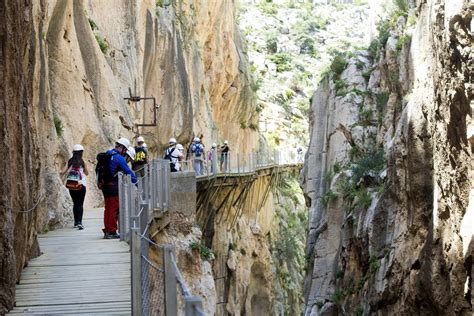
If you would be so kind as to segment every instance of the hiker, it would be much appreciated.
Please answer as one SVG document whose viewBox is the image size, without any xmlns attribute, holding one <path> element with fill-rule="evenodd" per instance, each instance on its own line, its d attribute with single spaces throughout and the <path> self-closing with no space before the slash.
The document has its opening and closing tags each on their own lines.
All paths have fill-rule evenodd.
<svg viewBox="0 0 474 316">
<path fill-rule="evenodd" d="M 126 153 L 126 156 L 125 156 L 127 163 L 131 163 L 133 165 L 136 159 L 136 152 L 134 148 L 135 147 L 129 147 Z"/>
<path fill-rule="evenodd" d="M 84 149 L 82 145 L 78 144 L 73 146 L 72 157 L 68 160 L 66 168 L 61 172 L 61 176 L 66 175 L 66 186 L 69 190 L 70 195 L 73 201 L 74 227 L 80 230 L 85 229 L 82 223 L 83 213 L 83 206 L 86 193 L 86 187 L 87 183 L 86 178 L 88 171 L 83 158 L 83 153 Z"/>
<path fill-rule="evenodd" d="M 170 168 L 171 172 L 175 172 L 179 171 L 179 160 L 183 158 L 183 154 L 176 147 L 176 139 L 174 138 L 170 138 L 169 141 L 169 146 L 165 152 L 164 159 L 169 160 L 170 162 Z"/>
<path fill-rule="evenodd" d="M 99 187 L 103 192 L 105 202 L 104 217 L 104 228 L 103 230 L 105 239 L 113 239 L 120 238 L 120 236 L 117 232 L 118 226 L 119 200 L 118 191 L 118 172 L 123 172 L 123 173 L 131 176 L 132 183 L 137 183 L 137 178 L 134 172 L 128 166 L 125 156 L 126 156 L 130 146 L 130 141 L 125 138 L 120 138 L 116 143 L 114 148 L 105 153 L 105 162 L 100 167 L 104 167 L 106 172 L 103 179 L 99 179 Z M 100 159 L 99 161 L 99 156 L 104 154 L 99 154 L 98 157 L 99 162 L 96 171 L 99 169 Z M 98 173 L 99 178 L 100 178 L 100 173 Z"/>
<path fill-rule="evenodd" d="M 148 161 L 148 151 L 146 147 L 145 146 L 144 138 L 140 135 L 137 139 L 137 146 L 134 147 L 135 154 L 135 158 L 132 163 L 132 169 L 138 177 L 144 177 L 145 173 L 145 166 Z"/>
<path fill-rule="evenodd" d="M 179 162 L 184 160 L 184 146 L 182 144 L 178 144 L 177 143 L 176 148 L 181 154 L 178 158 L 178 160 L 177 167 L 178 171 L 184 171 L 183 169 L 183 165 Z"/>
<path fill-rule="evenodd" d="M 204 147 L 201 143 L 199 138 L 195 137 L 191 146 L 191 151 L 193 159 L 193 165 L 196 175 L 203 175 L 203 160 L 204 156 L 203 151 L 204 153 Z"/>
<path fill-rule="evenodd" d="M 297 150 L 297 163 L 302 163 L 303 161 L 303 151 L 302 147 L 298 147 Z"/>
<path fill-rule="evenodd" d="M 230 149 L 228 145 L 228 140 L 225 140 L 223 145 L 220 147 L 221 157 L 220 162 L 220 166 L 221 172 L 225 172 L 228 171 L 229 153 Z"/>
<path fill-rule="evenodd" d="M 217 150 L 217 144 L 215 143 L 214 142 L 211 146 L 211 148 L 208 153 L 208 157 L 207 157 L 210 168 L 211 174 L 213 174 L 215 173 L 214 162 L 216 158 Z"/>
</svg>

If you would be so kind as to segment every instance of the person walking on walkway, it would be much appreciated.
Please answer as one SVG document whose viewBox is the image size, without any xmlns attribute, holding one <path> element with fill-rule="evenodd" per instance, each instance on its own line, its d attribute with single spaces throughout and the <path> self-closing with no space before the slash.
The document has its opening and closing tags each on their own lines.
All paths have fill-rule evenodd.
<svg viewBox="0 0 474 316">
<path fill-rule="evenodd" d="M 217 162 L 216 164 L 215 163 L 217 153 L 217 144 L 215 143 L 214 142 L 211 146 L 211 148 L 208 153 L 208 157 L 207 158 L 210 169 L 211 174 L 214 174 L 215 172 L 215 165 L 216 166 L 217 166 Z"/>
<path fill-rule="evenodd" d="M 204 147 L 200 141 L 199 137 L 195 137 L 191 146 L 191 151 L 193 159 L 193 164 L 196 175 L 203 175 L 203 165 L 204 151 Z"/>
<path fill-rule="evenodd" d="M 87 183 L 86 178 L 88 174 L 88 170 L 82 157 L 84 149 L 82 145 L 76 144 L 73 148 L 72 157 L 68 160 L 66 168 L 61 172 L 61 176 L 67 174 L 66 179 L 66 186 L 69 190 L 70 195 L 73 201 L 74 228 L 75 226 L 80 230 L 85 229 L 82 223 L 83 213 L 83 206 L 86 193 L 86 187 Z"/>
<path fill-rule="evenodd" d="M 177 166 L 178 171 L 183 171 L 183 166 L 180 162 L 184 160 L 184 146 L 181 144 L 177 144 L 176 147 L 179 152 L 180 152 L 180 156 L 178 158 L 178 163 L 176 164 Z"/>
<path fill-rule="evenodd" d="M 169 141 L 169 146 L 165 152 L 164 159 L 171 161 L 170 162 L 170 168 L 171 172 L 175 172 L 179 171 L 179 160 L 183 158 L 183 155 L 180 150 L 177 149 L 176 143 L 176 139 L 174 138 L 170 138 Z"/>
<path fill-rule="evenodd" d="M 137 177 L 142 177 L 146 174 L 145 173 L 144 167 L 148 161 L 148 151 L 146 147 L 143 145 L 145 145 L 144 138 L 140 135 L 137 139 L 137 146 L 135 146 L 134 150 L 136 154 L 135 157 L 134 161 L 132 163 L 132 169 L 135 173 Z"/>
<path fill-rule="evenodd" d="M 225 172 L 228 171 L 229 153 L 230 149 L 228 145 L 228 141 L 226 140 L 225 140 L 223 145 L 220 147 L 221 157 L 220 162 L 220 166 L 221 172 Z"/>
<path fill-rule="evenodd" d="M 123 173 L 131 176 L 132 183 L 137 183 L 137 178 L 134 172 L 129 167 L 125 157 L 130 146 L 130 141 L 126 138 L 120 138 L 116 143 L 114 148 L 110 150 L 106 153 L 110 158 L 108 167 L 111 177 L 102 187 L 105 202 L 104 217 L 104 228 L 103 230 L 105 239 L 111 239 L 120 238 L 119 234 L 117 233 L 118 225 L 119 203 L 118 188 L 118 172 L 123 172 Z"/>
</svg>

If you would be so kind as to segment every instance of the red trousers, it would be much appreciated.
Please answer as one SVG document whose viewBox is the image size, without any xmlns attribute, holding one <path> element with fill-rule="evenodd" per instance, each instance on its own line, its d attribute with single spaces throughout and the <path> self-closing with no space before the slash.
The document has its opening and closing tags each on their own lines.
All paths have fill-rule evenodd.
<svg viewBox="0 0 474 316">
<path fill-rule="evenodd" d="M 119 197 L 117 196 L 113 196 L 111 197 L 105 197 L 104 222 L 105 229 L 104 230 L 105 233 L 117 233 L 119 214 Z"/>
</svg>

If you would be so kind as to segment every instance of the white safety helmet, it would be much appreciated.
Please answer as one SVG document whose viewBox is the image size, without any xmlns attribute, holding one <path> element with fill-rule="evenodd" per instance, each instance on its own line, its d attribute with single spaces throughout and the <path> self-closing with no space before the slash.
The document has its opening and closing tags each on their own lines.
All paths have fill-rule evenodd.
<svg viewBox="0 0 474 316">
<path fill-rule="evenodd" d="M 169 144 L 176 144 L 176 139 L 174 138 L 170 138 L 169 140 Z"/>
<path fill-rule="evenodd" d="M 216 143 L 212 143 L 212 146 L 210 147 L 215 148 L 217 147 L 217 144 Z"/>
<path fill-rule="evenodd" d="M 228 140 L 225 140 L 224 143 L 226 146 L 228 144 Z"/>
<path fill-rule="evenodd" d="M 118 140 L 117 141 L 116 143 L 121 145 L 125 147 L 125 148 L 129 148 L 130 146 L 130 141 L 126 138 L 123 137 Z"/>
<path fill-rule="evenodd" d="M 147 148 L 147 144 L 145 143 L 144 142 L 142 146 L 145 148 Z"/>
<path fill-rule="evenodd" d="M 78 144 L 77 144 L 73 146 L 73 151 L 76 152 L 83 151 L 84 149 L 84 147 L 82 145 Z"/>
<path fill-rule="evenodd" d="M 177 144 L 176 148 L 179 150 L 184 150 L 184 148 L 182 144 Z"/>
<path fill-rule="evenodd" d="M 135 150 L 131 145 L 129 148 L 128 146 L 128 149 L 126 153 L 132 160 L 135 160 L 136 151 Z"/>
<path fill-rule="evenodd" d="M 139 136 L 136 141 L 138 142 L 136 143 L 143 143 L 144 142 L 144 138 L 141 136 Z"/>
<path fill-rule="evenodd" d="M 196 142 L 200 142 L 200 139 L 197 137 L 195 137 L 193 141 Z"/>
</svg>

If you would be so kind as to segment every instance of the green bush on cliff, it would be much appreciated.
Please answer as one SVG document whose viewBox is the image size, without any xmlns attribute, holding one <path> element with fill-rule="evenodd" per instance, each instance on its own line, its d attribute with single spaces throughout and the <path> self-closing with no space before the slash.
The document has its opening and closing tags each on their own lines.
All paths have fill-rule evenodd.
<svg viewBox="0 0 474 316">
<path fill-rule="evenodd" d="M 54 115 L 53 117 L 53 121 L 55 128 L 57 136 L 62 136 L 63 132 L 63 126 L 62 122 L 58 116 Z"/>
<path fill-rule="evenodd" d="M 277 72 L 291 71 L 293 68 L 291 55 L 287 53 L 277 53 L 275 54 L 270 56 L 269 58 L 272 62 L 276 64 L 276 68 Z"/>
<path fill-rule="evenodd" d="M 200 257 L 204 260 L 210 261 L 211 260 L 214 258 L 214 254 L 211 249 L 198 242 L 191 242 L 189 246 L 193 250 L 199 251 Z"/>
<path fill-rule="evenodd" d="M 95 34 L 95 37 L 98 44 L 103 54 L 106 54 L 109 47 L 108 43 L 107 42 L 101 35 L 97 34 Z"/>
</svg>

